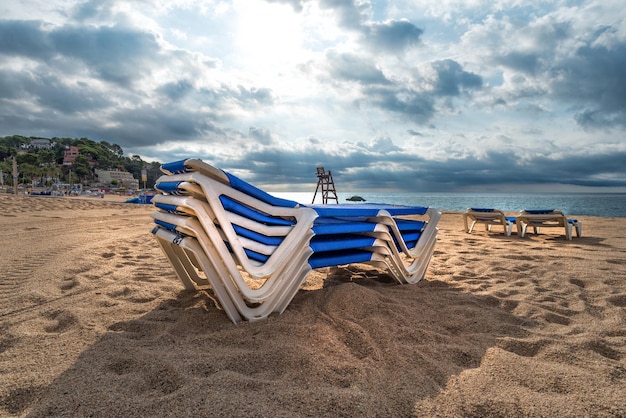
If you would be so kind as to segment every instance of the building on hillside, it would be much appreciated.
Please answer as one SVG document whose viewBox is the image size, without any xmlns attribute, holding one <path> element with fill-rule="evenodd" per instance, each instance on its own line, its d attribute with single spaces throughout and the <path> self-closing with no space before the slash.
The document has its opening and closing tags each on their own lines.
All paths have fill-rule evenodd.
<svg viewBox="0 0 626 418">
<path fill-rule="evenodd" d="M 68 147 L 67 147 L 64 153 L 63 161 L 63 165 L 67 166 L 72 165 L 75 159 L 79 154 L 79 148 L 76 146 L 70 146 Z"/>
<path fill-rule="evenodd" d="M 49 139 L 41 138 L 34 138 L 36 139 L 31 139 L 31 141 L 29 145 L 28 144 L 28 148 L 33 149 L 45 149 L 49 150 L 53 148 L 55 144 L 55 143 L 50 141 Z"/>
<path fill-rule="evenodd" d="M 135 179 L 131 173 L 126 171 L 114 170 L 104 170 L 96 169 L 95 172 L 99 183 L 103 185 L 110 185 L 115 179 L 119 186 L 131 190 L 139 190 L 139 180 Z"/>
</svg>

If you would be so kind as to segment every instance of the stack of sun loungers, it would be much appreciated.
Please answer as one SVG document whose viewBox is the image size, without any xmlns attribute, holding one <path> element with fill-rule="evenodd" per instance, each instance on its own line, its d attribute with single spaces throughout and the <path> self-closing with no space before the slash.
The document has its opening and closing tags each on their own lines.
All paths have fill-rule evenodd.
<svg viewBox="0 0 626 418">
<path fill-rule="evenodd" d="M 533 228 L 535 234 L 538 234 L 541 227 L 563 228 L 567 239 L 572 240 L 572 230 L 575 229 L 577 238 L 582 236 L 582 222 L 576 219 L 568 218 L 562 211 L 551 209 L 543 210 L 523 210 L 516 216 L 506 216 L 501 210 L 488 208 L 468 208 L 464 215 L 465 232 L 471 233 L 478 222 L 484 224 L 489 232 L 494 224 L 503 226 L 506 235 L 510 237 L 512 230 L 514 224 L 517 228 L 518 236 L 524 237 L 529 226 Z"/>
<path fill-rule="evenodd" d="M 415 283 L 423 278 L 434 250 L 440 212 L 432 208 L 377 204 L 300 205 L 296 202 L 275 197 L 231 174 L 218 169 L 198 159 L 190 159 L 164 164 L 161 168 L 164 174 L 154 187 L 160 192 L 151 200 L 157 210 L 152 214 L 156 225 L 152 231 L 167 258 L 186 288 L 211 290 L 232 322 L 263 319 L 272 313 L 282 313 L 298 291 L 312 269 L 359 263 L 367 263 L 382 269 L 401 283 Z"/>
</svg>

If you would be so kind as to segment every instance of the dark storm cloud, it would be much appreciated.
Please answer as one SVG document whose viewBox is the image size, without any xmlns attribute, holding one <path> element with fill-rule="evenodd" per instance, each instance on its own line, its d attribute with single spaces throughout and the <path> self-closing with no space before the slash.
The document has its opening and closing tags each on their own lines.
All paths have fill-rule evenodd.
<svg viewBox="0 0 626 418">
<path fill-rule="evenodd" d="M 365 14 L 369 9 L 369 4 L 362 2 L 351 0 L 319 0 L 320 7 L 333 10 L 337 15 L 338 21 L 340 26 L 347 29 L 358 30 L 362 29 L 363 22 L 366 16 Z"/>
<path fill-rule="evenodd" d="M 372 44 L 376 49 L 384 51 L 401 51 L 405 49 L 416 45 L 420 43 L 423 31 L 411 23 L 407 20 L 394 21 L 392 20 L 380 23 L 376 22 L 367 24 L 362 28 L 367 42 Z"/>
<path fill-rule="evenodd" d="M 604 128 L 616 126 L 626 127 L 626 77 L 624 77 L 624 68 L 626 68 L 626 43 L 620 43 L 610 47 L 604 46 L 587 45 L 580 47 L 572 57 L 559 63 L 559 67 L 554 70 L 557 74 L 552 85 L 557 96 L 562 99 L 567 100 L 580 109 L 576 115 L 576 121 L 584 127 L 595 128 Z"/>
<path fill-rule="evenodd" d="M 384 85 L 390 83 L 382 72 L 369 57 L 360 56 L 348 53 L 338 53 L 330 50 L 326 57 L 329 64 L 329 74 L 330 80 L 338 80 L 355 81 L 363 85 L 378 84 Z"/>
<path fill-rule="evenodd" d="M 528 37 L 530 41 L 523 42 L 524 46 L 522 49 L 517 43 L 510 43 L 503 39 L 495 45 L 512 48 L 501 54 L 496 54 L 493 58 L 495 63 L 521 72 L 530 76 L 536 76 L 541 74 L 541 72 L 548 71 L 557 54 L 556 53 L 563 42 L 566 42 L 574 36 L 570 22 L 558 22 L 551 19 L 548 19 L 540 24 L 529 24 L 524 27 L 525 31 L 524 35 Z"/>
<path fill-rule="evenodd" d="M 206 118 L 199 112 L 195 113 L 185 109 L 164 106 L 162 107 L 140 107 L 131 111 L 120 110 L 110 117 L 117 122 L 113 127 L 98 128 L 98 136 L 109 138 L 116 138 L 116 143 L 123 145 L 130 144 L 134 147 L 151 147 L 167 141 L 175 141 L 182 145 L 187 141 L 201 137 L 205 145 L 224 145 L 231 141 L 235 136 L 228 131 L 220 127 Z"/>
<path fill-rule="evenodd" d="M 288 184 L 291 190 L 297 189 L 299 185 L 315 183 L 315 166 L 323 166 L 332 171 L 335 182 L 346 190 L 386 190 L 415 192 L 434 191 L 462 191 L 478 185 L 484 187 L 504 185 L 555 184 L 574 186 L 617 187 L 626 186 L 626 152 L 607 154 L 589 154 L 576 157 L 561 158 L 541 156 L 526 161 L 522 164 L 517 156 L 508 152 L 492 151 L 479 158 L 471 156 L 443 161 L 431 160 L 404 153 L 372 152 L 377 145 L 354 147 L 341 153 L 325 151 L 324 147 L 315 146 L 299 151 L 268 147 L 252 151 L 240 159 L 212 159 L 213 163 L 227 170 L 238 170 L 246 173 L 245 179 L 255 184 Z"/>
<path fill-rule="evenodd" d="M 167 83 L 158 88 L 157 91 L 165 96 L 169 99 L 173 101 L 177 101 L 194 92 L 194 86 L 190 81 L 185 79 L 186 80 L 180 80 Z"/>
<path fill-rule="evenodd" d="M 252 88 L 239 85 L 237 89 L 230 92 L 227 96 L 236 98 L 239 102 L 245 105 L 257 104 L 260 105 L 270 105 L 274 100 L 273 94 L 271 89 L 267 88 L 258 88 L 254 87 Z"/>
<path fill-rule="evenodd" d="M 573 33 L 572 22 L 556 22 L 548 20 L 543 24 L 527 25 L 525 34 L 531 41 L 524 44 L 533 44 L 533 48 L 521 49 L 513 43 L 508 51 L 490 56 L 494 63 L 523 74 L 529 81 L 512 94 L 519 98 L 547 97 L 569 105 L 569 111 L 580 126 L 591 129 L 602 129 L 626 126 L 626 79 L 623 75 L 626 67 L 626 43 L 618 35 L 621 29 L 608 25 L 602 25 L 586 33 Z M 575 48 L 572 43 L 572 37 L 576 40 Z"/>
<path fill-rule="evenodd" d="M 100 0 L 85 0 L 74 6 L 70 13 L 73 19 L 80 21 L 98 18 L 102 20 L 111 16 L 111 12 L 110 7 L 114 4 L 107 2 L 103 2 Z"/>
<path fill-rule="evenodd" d="M 458 96 L 464 90 L 479 89 L 482 85 L 482 78 L 478 75 L 465 71 L 459 63 L 450 59 L 439 61 L 432 62 L 432 67 L 437 73 L 437 79 L 434 88 L 434 92 L 439 95 L 448 96 Z"/>
<path fill-rule="evenodd" d="M 150 74 L 150 68 L 156 61 L 160 48 L 154 35 L 144 32 L 118 27 L 102 27 L 90 29 L 83 26 L 67 26 L 51 32 L 49 36 L 57 52 L 70 59 L 74 59 L 82 63 L 98 77 L 110 82 L 126 87 L 130 86 L 135 80 Z"/>
<path fill-rule="evenodd" d="M 406 84 L 404 80 L 392 81 L 386 78 L 383 72 L 374 63 L 372 57 L 343 53 L 330 52 L 327 56 L 328 68 L 328 80 L 334 83 L 340 81 L 357 82 L 361 87 L 364 96 L 356 102 L 358 106 L 374 105 L 386 111 L 400 114 L 409 119 L 421 124 L 428 122 L 436 113 L 436 103 L 439 97 L 454 97 L 465 93 L 469 93 L 482 87 L 482 78 L 478 75 L 464 70 L 458 62 L 448 59 L 434 62 L 430 64 L 435 74 L 435 78 L 427 78 L 416 70 L 414 76 L 423 89 L 417 90 Z"/>
<path fill-rule="evenodd" d="M 38 59 L 49 59 L 54 53 L 46 32 L 42 30 L 43 23 L 38 21 L 4 21 L 0 20 L 0 55 L 17 56 Z"/>
<path fill-rule="evenodd" d="M 4 55 L 25 57 L 58 67 L 65 67 L 69 70 L 77 71 L 82 66 L 99 78 L 127 87 L 135 80 L 148 74 L 151 65 L 155 63 L 154 57 L 158 56 L 159 47 L 154 35 L 140 31 L 114 27 L 96 27 L 74 26 L 53 27 L 36 21 L 0 21 L 0 54 Z"/>
<path fill-rule="evenodd" d="M 59 112 L 69 113 L 93 111 L 99 109 L 103 109 L 113 105 L 114 103 L 104 95 L 92 91 L 88 84 L 80 81 L 68 81 L 46 74 L 38 74 L 33 82 L 28 88 L 30 92 L 38 94 L 37 103 L 47 108 L 54 109 Z"/>
<path fill-rule="evenodd" d="M 270 145 L 273 141 L 273 137 L 271 131 L 267 129 L 260 128 L 254 127 L 250 127 L 248 136 L 252 139 L 254 139 L 257 143 L 265 145 Z"/>
<path fill-rule="evenodd" d="M 11 99 L 27 97 L 32 98 L 37 105 L 52 109 L 59 113 L 66 113 L 83 112 L 105 108 L 113 104 L 110 99 L 102 94 L 92 90 L 87 83 L 80 81 L 69 81 L 58 77 L 54 74 L 46 72 L 19 72 L 8 70 L 0 71 L 0 99 Z M 0 100 L 0 109 L 8 111 L 10 106 L 19 106 L 19 104 L 4 104 Z"/>
<path fill-rule="evenodd" d="M 419 44 L 421 41 L 422 30 L 406 19 L 396 20 L 387 20 L 383 22 L 372 22 L 368 20 L 368 11 L 369 13 L 372 5 L 368 2 L 352 0 L 321 0 L 320 4 L 322 8 L 331 9 L 336 13 L 339 25 L 344 28 L 360 34 L 362 43 L 364 48 L 371 48 L 378 52 L 396 53 Z"/>
<path fill-rule="evenodd" d="M 370 144 L 359 144 L 364 148 L 377 153 L 386 154 L 394 152 L 400 152 L 404 150 L 394 144 L 391 138 L 387 137 L 378 137 L 373 140 Z"/>
<path fill-rule="evenodd" d="M 372 103 L 384 110 L 400 114 L 416 123 L 423 124 L 429 121 L 435 115 L 435 104 L 432 94 L 425 92 L 421 92 L 408 88 L 403 88 L 399 86 L 390 87 L 390 88 L 373 86 L 365 90 L 367 101 Z"/>
<path fill-rule="evenodd" d="M 513 51 L 495 58 L 496 63 L 506 66 L 530 75 L 534 75 L 537 71 L 539 67 L 539 62 L 540 56 L 536 53 Z"/>
<path fill-rule="evenodd" d="M 155 90 L 165 100 L 172 106 L 190 106 L 205 107 L 211 109 L 205 111 L 204 117 L 221 118 L 226 116 L 218 116 L 218 113 L 228 112 L 226 110 L 234 105 L 245 107 L 249 109 L 267 105 L 272 105 L 275 99 L 271 90 L 272 89 L 241 86 L 231 86 L 224 84 L 218 84 L 214 87 L 210 88 L 206 87 L 196 87 L 191 80 L 185 79 L 166 83 L 162 85 Z"/>
</svg>

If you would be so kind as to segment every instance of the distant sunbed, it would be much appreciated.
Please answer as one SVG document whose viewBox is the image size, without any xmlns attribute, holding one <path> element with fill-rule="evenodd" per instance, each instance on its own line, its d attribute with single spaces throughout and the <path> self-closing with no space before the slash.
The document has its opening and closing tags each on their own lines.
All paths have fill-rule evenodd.
<svg viewBox="0 0 626 418">
<path fill-rule="evenodd" d="M 477 223 L 485 224 L 487 231 L 491 231 L 491 227 L 494 225 L 503 226 L 505 234 L 509 237 L 511 235 L 513 226 L 516 222 L 516 218 L 506 216 L 500 209 L 486 208 L 468 208 L 463 217 L 464 219 L 465 230 L 467 233 L 471 233 Z"/>
<path fill-rule="evenodd" d="M 517 217 L 517 224 L 518 234 L 520 237 L 524 237 L 529 226 L 533 227 L 535 234 L 538 234 L 541 227 L 557 227 L 564 228 L 566 238 L 571 241 L 572 237 L 572 229 L 576 229 L 576 236 L 578 237 L 582 236 L 582 222 L 575 219 L 568 219 L 562 211 L 550 209 L 548 210 L 523 210 Z"/>
</svg>

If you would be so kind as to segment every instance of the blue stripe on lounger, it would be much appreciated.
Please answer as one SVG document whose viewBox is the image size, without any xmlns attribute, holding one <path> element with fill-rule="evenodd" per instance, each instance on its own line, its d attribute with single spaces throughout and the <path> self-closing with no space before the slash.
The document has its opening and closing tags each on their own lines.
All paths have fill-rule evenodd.
<svg viewBox="0 0 626 418">
<path fill-rule="evenodd" d="M 320 236 L 316 236 L 311 239 L 309 246 L 316 252 L 339 251 L 339 250 L 354 249 L 372 246 L 375 240 L 375 238 L 356 235 L 324 235 Z"/>
<path fill-rule="evenodd" d="M 409 206 L 403 206 L 387 204 L 367 203 L 365 204 L 339 204 L 317 205 L 305 205 L 315 210 L 320 216 L 327 217 L 359 217 L 376 216 L 380 210 L 387 210 L 392 216 L 407 215 L 424 215 L 428 209 L 427 207 Z"/>
<path fill-rule="evenodd" d="M 350 233 L 359 233 L 370 232 L 374 230 L 376 226 L 376 223 L 369 222 L 349 221 L 342 219 L 319 217 L 316 218 L 312 229 L 315 235 L 324 235 Z"/>
<path fill-rule="evenodd" d="M 527 209 L 523 211 L 526 212 L 530 214 L 549 214 L 555 211 L 553 210 L 555 209 L 539 209 L 529 210 Z"/>
<path fill-rule="evenodd" d="M 162 164 L 161 169 L 163 172 L 175 174 L 180 173 L 187 171 L 185 164 L 186 160 L 188 159 L 185 159 L 181 160 L 168 163 Z"/>
<path fill-rule="evenodd" d="M 345 250 L 347 251 L 314 253 L 308 260 L 309 264 L 313 269 L 334 266 L 355 263 L 363 263 L 371 260 L 372 256 L 372 252 L 361 250 Z"/>
<path fill-rule="evenodd" d="M 363 262 L 370 261 L 373 254 L 369 251 L 348 247 L 350 248 L 317 252 L 310 257 L 309 262 L 312 268 L 318 268 L 344 264 Z M 265 263 L 271 257 L 252 250 L 244 248 L 244 252 L 249 259 Z M 225 242 L 228 249 L 232 251 L 229 243 Z"/>
<path fill-rule="evenodd" d="M 414 241 L 418 241 L 421 236 L 421 231 L 416 231 L 412 232 L 402 233 L 403 240 L 406 242 Z"/>
<path fill-rule="evenodd" d="M 469 208 L 473 211 L 478 212 L 492 212 L 495 210 L 491 208 Z"/>
<path fill-rule="evenodd" d="M 176 231 L 176 225 L 156 219 L 154 219 L 155 224 L 159 225 L 171 231 Z"/>
<path fill-rule="evenodd" d="M 294 224 L 294 222 L 287 220 L 283 218 L 273 217 L 258 211 L 242 204 L 226 196 L 222 195 L 219 198 L 224 208 L 227 210 L 256 221 L 262 223 L 269 225 L 275 225 L 290 226 Z"/>
<path fill-rule="evenodd" d="M 248 257 L 248 258 L 264 263 L 269 259 L 269 256 L 267 255 L 262 254 L 252 250 L 244 248 L 244 251 Z"/>
<path fill-rule="evenodd" d="M 248 183 L 229 173 L 225 172 L 229 179 L 231 186 L 236 189 L 260 200 L 270 205 L 282 207 L 294 207 L 299 206 L 297 202 L 285 199 L 278 198 Z"/>
<path fill-rule="evenodd" d="M 407 248 L 410 249 L 414 248 L 419 240 L 421 236 L 421 232 L 412 232 L 408 233 L 402 233 L 402 235 L 403 241 Z M 394 235 L 394 243 L 398 249 L 399 250 L 397 240 Z"/>
<path fill-rule="evenodd" d="M 270 256 L 263 254 L 257 252 L 246 248 L 243 248 L 244 252 L 249 259 L 257 261 L 264 263 L 268 260 Z M 224 243 L 229 251 L 230 252 L 232 253 L 232 248 L 229 242 L 225 241 L 224 242 Z"/>
<path fill-rule="evenodd" d="M 266 245 L 274 246 L 278 246 L 283 242 L 283 237 L 275 236 L 266 236 L 257 232 L 232 224 L 233 228 L 237 234 L 243 237 L 262 243 Z"/>
<path fill-rule="evenodd" d="M 422 221 L 412 220 L 397 219 L 396 224 L 399 230 L 402 231 L 422 231 L 426 225 L 426 222 Z"/>
<path fill-rule="evenodd" d="M 178 189 L 179 185 L 183 182 L 177 181 L 174 182 L 168 181 L 164 182 L 160 182 L 155 185 L 155 188 L 160 191 L 167 193 L 174 194 L 183 192 L 185 191 Z"/>
<path fill-rule="evenodd" d="M 157 207 L 157 208 L 167 212 L 178 212 L 178 206 L 176 205 L 161 203 L 157 203 L 159 202 L 153 204 Z"/>
</svg>

